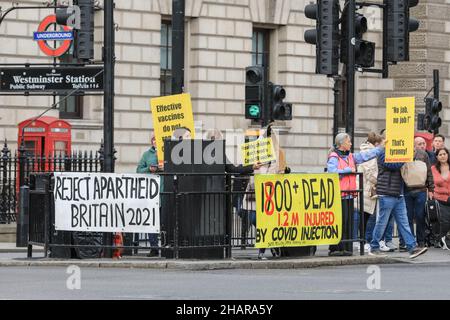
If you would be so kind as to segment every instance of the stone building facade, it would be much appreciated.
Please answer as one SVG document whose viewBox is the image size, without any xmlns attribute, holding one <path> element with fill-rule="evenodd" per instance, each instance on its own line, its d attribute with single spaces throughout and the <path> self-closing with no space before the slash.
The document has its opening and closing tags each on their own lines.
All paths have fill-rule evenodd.
<svg viewBox="0 0 450 320">
<path fill-rule="evenodd" d="M 284 85 L 287 92 L 286 100 L 294 104 L 294 120 L 279 124 L 282 146 L 286 149 L 288 163 L 296 171 L 322 172 L 326 162 L 327 152 L 332 143 L 333 109 L 333 80 L 315 73 L 315 47 L 304 42 L 303 33 L 314 23 L 304 16 L 304 9 L 309 0 L 186 0 L 186 30 L 185 81 L 186 91 L 192 95 L 194 115 L 198 135 L 208 129 L 233 130 L 246 130 L 252 124 L 244 118 L 245 68 L 251 65 L 255 30 L 266 30 L 269 51 L 270 81 Z M 152 123 L 149 100 L 161 94 L 162 29 L 171 16 L 171 0 L 116 0 L 115 20 L 118 26 L 116 34 L 116 53 L 115 146 L 118 152 L 117 172 L 133 172 L 141 155 L 148 147 Z M 377 75 L 358 75 L 357 87 L 356 130 L 358 144 L 369 130 L 378 130 L 384 127 L 385 115 L 385 98 L 391 96 L 415 95 L 419 112 L 423 106 L 423 98 L 432 85 L 432 69 L 439 69 L 441 76 L 441 99 L 444 105 L 442 134 L 449 135 L 448 95 L 450 88 L 450 0 L 421 0 L 419 5 L 412 10 L 412 15 L 420 19 L 422 27 L 411 36 L 411 61 L 391 67 L 391 79 L 383 80 Z M 42 18 L 52 12 L 48 10 L 19 10 L 9 15 L 0 28 L 0 63 L 52 62 L 39 51 L 31 36 Z M 0 97 L 0 139 L 6 138 L 12 145 L 17 141 L 17 123 L 40 113 L 52 103 L 52 99 L 44 97 Z M 69 119 L 73 126 L 73 149 L 97 150 L 102 138 L 102 97 L 84 97 L 81 119 Z M 96 14 L 96 59 L 101 60 L 103 15 L 100 9 Z M 374 27 L 367 38 L 375 40 L 380 49 L 382 36 L 381 30 Z M 370 20 L 373 26 L 377 25 L 376 11 L 369 8 Z M 39 0 L 26 0 L 19 4 L 42 4 Z M 0 1 L 3 10 L 11 6 L 9 1 Z M 233 152 L 234 139 L 230 139 L 228 151 Z M 377 49 L 377 62 L 381 56 L 381 50 Z M 58 111 L 52 111 L 49 115 L 58 116 Z"/>
</svg>

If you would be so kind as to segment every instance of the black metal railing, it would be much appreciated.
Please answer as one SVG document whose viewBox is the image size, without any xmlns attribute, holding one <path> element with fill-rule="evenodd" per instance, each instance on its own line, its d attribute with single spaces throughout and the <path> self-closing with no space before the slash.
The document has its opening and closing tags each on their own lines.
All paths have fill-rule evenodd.
<svg viewBox="0 0 450 320">
<path fill-rule="evenodd" d="M 46 248 L 45 252 L 50 252 L 54 249 L 70 248 L 75 249 L 123 249 L 133 254 L 145 253 L 150 250 L 158 250 L 160 256 L 168 258 L 232 258 L 233 248 L 245 249 L 255 246 L 256 238 L 255 216 L 252 211 L 255 211 L 254 191 L 250 191 L 247 186 L 250 176 L 219 174 L 186 173 L 188 174 L 161 174 L 160 212 L 161 222 L 161 231 L 157 238 L 157 243 L 151 243 L 148 234 L 136 234 L 131 236 L 132 241 L 121 246 L 115 246 L 110 243 L 91 243 L 87 241 L 80 243 L 76 243 L 71 236 L 72 232 L 58 232 L 52 229 L 54 222 L 53 196 L 51 182 L 48 182 L 48 195 L 37 202 L 42 211 L 33 218 L 30 213 L 29 245 L 41 245 Z M 342 242 L 350 244 L 359 243 L 360 254 L 364 254 L 363 248 L 364 242 L 364 215 L 361 215 L 361 225 L 353 227 L 353 215 L 364 211 L 363 187 L 362 174 L 357 174 L 359 178 L 359 186 L 357 190 L 348 190 L 352 195 L 354 205 L 345 212 L 348 233 L 344 234 Z M 39 201 L 47 201 L 46 206 Z M 33 208 L 32 200 L 29 208 Z M 35 195 L 40 196 L 38 191 Z"/>
<path fill-rule="evenodd" d="M 30 175 L 35 173 L 58 172 L 102 172 L 104 159 L 102 146 L 98 151 L 75 151 L 70 154 L 66 154 L 61 152 L 56 152 L 48 156 L 39 156 L 29 153 L 22 147 L 12 154 L 5 140 L 2 150 L 0 152 L 0 224 L 9 224 L 15 222 L 18 214 L 18 203 L 20 186 L 30 184 Z"/>
</svg>

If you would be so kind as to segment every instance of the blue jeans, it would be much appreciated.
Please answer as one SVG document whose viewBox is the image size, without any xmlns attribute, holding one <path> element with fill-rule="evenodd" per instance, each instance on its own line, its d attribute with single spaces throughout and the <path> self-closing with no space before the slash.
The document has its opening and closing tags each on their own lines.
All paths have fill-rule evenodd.
<svg viewBox="0 0 450 320">
<path fill-rule="evenodd" d="M 383 236 L 387 228 L 390 216 L 392 215 L 397 223 L 400 233 L 405 240 L 408 251 L 411 252 L 417 247 L 417 244 L 409 226 L 405 201 L 403 197 L 381 196 L 379 198 L 379 215 L 375 226 L 371 243 L 371 250 L 375 251 L 380 249 L 379 243 Z"/>
<path fill-rule="evenodd" d="M 372 240 L 373 236 L 373 232 L 377 221 L 377 213 L 375 212 L 374 214 L 370 215 L 370 216 L 367 222 L 366 229 L 365 238 L 366 242 L 370 244 Z M 391 216 L 386 227 L 386 229 L 382 239 L 383 240 L 387 243 L 392 241 L 393 237 L 394 221 L 394 219 L 392 215 Z"/>
<path fill-rule="evenodd" d="M 386 227 L 386 231 L 385 232 L 382 241 L 383 239 L 386 243 L 391 242 L 392 242 L 393 238 L 394 224 L 394 217 L 392 214 L 389 219 L 388 223 Z"/>
<path fill-rule="evenodd" d="M 365 235 L 365 239 L 367 243 L 370 243 L 372 239 L 373 233 L 376 223 L 376 217 L 377 217 L 376 213 L 372 213 L 374 214 L 371 214 L 367 222 Z"/>
<path fill-rule="evenodd" d="M 425 203 L 427 199 L 427 192 L 410 192 L 405 195 L 405 199 L 407 210 L 408 219 L 411 231 L 414 236 L 414 220 L 416 221 L 417 241 L 421 245 L 425 243 Z M 403 246 L 404 242 L 403 238 L 400 235 L 400 245 Z"/>
</svg>

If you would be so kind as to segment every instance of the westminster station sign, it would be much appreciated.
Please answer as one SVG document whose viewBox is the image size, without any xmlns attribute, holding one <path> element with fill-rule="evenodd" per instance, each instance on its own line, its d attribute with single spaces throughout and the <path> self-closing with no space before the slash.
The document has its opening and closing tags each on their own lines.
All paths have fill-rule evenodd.
<svg viewBox="0 0 450 320">
<path fill-rule="evenodd" d="M 78 89 L 80 92 L 103 91 L 103 67 L 54 67 L 40 68 L 0 68 L 0 91 L 7 92 L 65 92 Z"/>
</svg>

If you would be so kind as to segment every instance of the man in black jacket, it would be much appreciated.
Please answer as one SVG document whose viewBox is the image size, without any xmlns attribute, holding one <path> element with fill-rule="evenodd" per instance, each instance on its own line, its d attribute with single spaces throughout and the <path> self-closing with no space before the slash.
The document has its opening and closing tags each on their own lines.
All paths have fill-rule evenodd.
<svg viewBox="0 0 450 320">
<path fill-rule="evenodd" d="M 378 215 L 377 221 L 374 230 L 369 255 L 380 256 L 385 256 L 380 250 L 379 243 L 383 236 L 391 214 L 393 215 L 399 229 L 401 235 L 405 242 L 411 258 L 412 259 L 426 252 L 427 248 L 418 247 L 414 236 L 411 232 L 408 220 L 404 195 L 405 185 L 400 170 L 404 163 L 389 163 L 385 162 L 385 150 L 378 156 L 377 194 L 379 198 Z"/>
</svg>

